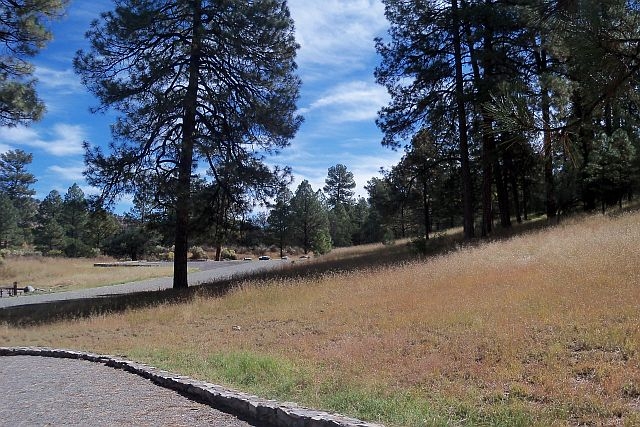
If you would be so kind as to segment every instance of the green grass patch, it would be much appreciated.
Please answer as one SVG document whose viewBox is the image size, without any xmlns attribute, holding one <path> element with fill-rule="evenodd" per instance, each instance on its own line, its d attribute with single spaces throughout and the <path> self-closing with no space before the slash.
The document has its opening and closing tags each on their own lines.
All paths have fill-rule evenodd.
<svg viewBox="0 0 640 427">
<path fill-rule="evenodd" d="M 134 349 L 127 356 L 169 371 L 177 372 L 270 399 L 293 400 L 302 405 L 321 409 L 391 426 L 453 426 L 457 425 L 516 426 L 544 425 L 544 422 L 537 422 L 522 402 L 514 400 L 493 403 L 489 405 L 476 406 L 472 403 L 446 400 L 428 392 L 408 391 L 386 392 L 333 378 L 320 384 L 313 384 L 310 368 L 298 366 L 280 357 L 245 352 L 220 353 L 207 356 L 189 353 L 172 353 L 162 350 Z"/>
<path fill-rule="evenodd" d="M 164 350 L 152 351 L 137 349 L 127 355 L 133 359 L 140 360 L 170 371 L 185 373 L 190 376 L 249 392 L 269 399 L 284 399 L 303 394 L 310 380 L 310 376 L 304 370 L 283 359 L 268 355 L 259 355 L 247 352 L 220 353 L 211 355 L 203 355 L 187 353 L 170 353 Z"/>
</svg>

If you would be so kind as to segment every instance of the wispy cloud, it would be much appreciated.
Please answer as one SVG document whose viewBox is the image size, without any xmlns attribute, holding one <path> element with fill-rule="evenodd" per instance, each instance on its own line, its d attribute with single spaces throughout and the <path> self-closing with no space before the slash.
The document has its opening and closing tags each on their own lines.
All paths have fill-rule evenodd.
<svg viewBox="0 0 640 427">
<path fill-rule="evenodd" d="M 307 0 L 289 0 L 289 6 L 296 25 L 296 39 L 301 46 L 298 61 L 303 67 L 323 66 L 331 66 L 335 70 L 334 66 L 339 66 L 341 71 L 365 68 L 364 60 L 374 52 L 374 44 L 373 39 L 384 32 L 388 24 L 384 15 L 384 8 L 380 0 L 328 0 L 311 2 Z"/>
<path fill-rule="evenodd" d="M 340 163 L 344 164 L 354 175 L 354 180 L 356 183 L 355 193 L 356 197 L 367 197 L 368 195 L 365 189 L 366 183 L 373 177 L 380 176 L 379 172 L 381 168 L 389 169 L 398 163 L 403 153 L 385 150 L 379 154 L 364 154 L 356 152 L 344 151 L 337 160 L 335 153 L 317 154 L 311 157 L 298 158 L 293 167 L 293 173 L 295 178 L 295 182 L 291 189 L 293 192 L 304 179 L 308 180 L 314 190 L 321 190 L 324 186 L 328 171 L 328 167 Z M 360 148 L 368 146 L 372 147 L 377 145 L 378 141 L 373 139 L 368 141 L 364 140 L 359 141 Z"/>
<path fill-rule="evenodd" d="M 383 87 L 363 81 L 352 81 L 335 86 L 315 100 L 308 107 L 300 109 L 300 113 L 307 114 L 319 109 L 330 120 L 336 123 L 354 122 L 361 121 L 370 121 L 375 119 L 380 108 L 388 103 L 389 97 L 386 91 Z"/>
<path fill-rule="evenodd" d="M 80 181 L 85 179 L 82 173 L 84 169 L 84 165 L 75 163 L 68 166 L 53 165 L 47 168 L 48 171 L 56 175 L 60 179 L 67 181 Z"/>
<path fill-rule="evenodd" d="M 356 186 L 354 190 L 356 197 L 362 197 L 367 198 L 368 194 L 365 188 L 366 183 L 374 177 L 380 177 L 379 172 L 381 168 L 389 169 L 399 161 L 400 156 L 397 152 L 390 155 L 384 156 L 372 156 L 358 157 L 348 156 L 341 162 L 347 166 L 349 170 L 353 173 Z M 308 180 L 314 190 L 322 190 L 324 186 L 328 171 L 327 167 L 316 166 L 298 166 L 294 167 L 295 183 L 291 188 L 293 192 L 304 179 Z"/>
<path fill-rule="evenodd" d="M 11 150 L 12 148 L 12 147 L 6 144 L 0 143 L 0 154 L 4 153 Z"/>
<path fill-rule="evenodd" d="M 6 128 L 0 128 L 0 140 L 3 140 L 5 144 L 10 144 L 14 146 L 23 146 L 38 149 L 55 156 L 61 157 L 78 155 L 83 152 L 82 144 L 86 137 L 86 133 L 83 127 L 79 125 L 73 125 L 58 123 L 49 130 L 36 130 L 33 128 L 22 127 Z"/>
<path fill-rule="evenodd" d="M 84 90 L 79 78 L 72 69 L 57 70 L 43 66 L 37 66 L 36 68 L 35 75 L 38 80 L 38 83 L 46 90 L 53 90 L 60 94 L 73 94 Z"/>
</svg>

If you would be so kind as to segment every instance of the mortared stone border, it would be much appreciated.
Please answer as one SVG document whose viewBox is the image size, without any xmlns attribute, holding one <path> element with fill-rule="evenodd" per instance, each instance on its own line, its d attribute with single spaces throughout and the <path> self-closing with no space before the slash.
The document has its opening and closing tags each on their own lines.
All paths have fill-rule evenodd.
<svg viewBox="0 0 640 427">
<path fill-rule="evenodd" d="M 184 395 L 198 400 L 215 408 L 223 408 L 229 410 L 232 414 L 264 423 L 277 427 L 382 427 L 382 424 L 373 424 L 336 414 L 300 407 L 292 403 L 283 404 L 276 401 L 264 399 L 248 394 L 232 390 L 213 384 L 168 372 L 148 365 L 134 362 L 115 356 L 101 355 L 69 350 L 34 347 L 0 347 L 0 356 L 34 356 L 58 358 L 77 359 L 103 364 L 110 367 L 124 370 L 150 380 L 157 385 L 177 391 Z"/>
</svg>

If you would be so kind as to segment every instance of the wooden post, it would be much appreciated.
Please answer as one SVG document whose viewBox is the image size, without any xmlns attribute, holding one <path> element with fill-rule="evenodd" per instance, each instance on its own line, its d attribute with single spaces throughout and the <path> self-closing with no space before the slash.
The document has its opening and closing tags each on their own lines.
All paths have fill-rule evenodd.
<svg viewBox="0 0 640 427">
<path fill-rule="evenodd" d="M 18 288 L 18 282 L 14 282 L 13 285 L 13 295 L 16 296 L 17 296 Z"/>
</svg>

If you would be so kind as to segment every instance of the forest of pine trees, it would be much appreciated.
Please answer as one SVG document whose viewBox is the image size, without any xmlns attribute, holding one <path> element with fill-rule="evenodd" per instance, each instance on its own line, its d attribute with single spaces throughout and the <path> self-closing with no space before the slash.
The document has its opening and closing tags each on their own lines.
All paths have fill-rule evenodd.
<svg viewBox="0 0 640 427">
<path fill-rule="evenodd" d="M 110 77 L 99 72 L 105 60 L 119 61 L 119 52 L 81 52 L 76 59 L 76 70 L 107 107 L 112 102 L 123 116 L 114 128 L 123 150 L 107 154 L 87 145 L 87 177 L 106 194 L 127 192 L 133 196 L 133 207 L 125 214 L 115 215 L 104 202 L 109 198 L 87 198 L 76 183 L 64 195 L 54 190 L 38 201 L 32 186 L 38 178 L 28 171 L 33 155 L 17 149 L 0 154 L 0 249 L 30 248 L 49 255 L 90 256 L 101 253 L 134 259 L 169 251 L 188 226 L 188 244 L 211 247 L 219 260 L 226 247 L 274 247 L 284 256 L 292 247 L 303 253 L 327 253 L 331 248 L 406 238 L 428 239 L 435 231 L 462 225 L 465 238 L 490 236 L 495 227 L 508 228 L 539 214 L 551 219 L 577 211 L 602 211 L 631 200 L 640 182 L 640 113 L 638 92 L 640 64 L 640 7 L 629 1 L 463 0 L 430 1 L 383 0 L 389 25 L 388 34 L 373 41 L 381 60 L 372 74 L 389 92 L 391 101 L 380 110 L 378 120 L 383 145 L 404 154 L 399 163 L 366 182 L 366 197 L 357 197 L 353 173 L 343 163 L 328 167 L 324 188 L 313 189 L 306 179 L 294 187 L 289 169 L 270 169 L 246 147 L 259 142 L 267 149 L 285 147 L 301 122 L 293 107 L 300 82 L 292 73 L 295 45 L 287 12 L 272 5 L 261 11 L 274 19 L 268 23 L 281 32 L 281 53 L 272 52 L 271 75 L 258 78 L 247 69 L 246 88 L 276 88 L 269 105 L 247 96 L 239 110 L 226 114 L 227 124 L 201 119 L 207 108 L 225 108 L 225 101 L 208 93 L 197 93 L 197 81 L 216 71 L 199 67 L 202 55 L 216 56 L 216 51 L 185 54 L 193 84 L 193 117 L 204 121 L 190 130 L 196 134 L 186 155 L 185 141 L 172 134 L 174 111 L 158 99 L 134 112 L 127 94 L 141 90 L 159 96 L 152 75 L 130 80 L 132 84 L 149 85 L 131 92 L 108 83 Z M 33 92 L 29 106 L 13 102 L 0 105 L 4 126 L 39 118 L 41 111 Z M 210 36 L 201 20 L 204 10 L 189 10 L 194 28 L 193 39 Z M 207 177 L 196 176 L 188 168 L 196 154 L 211 168 Z M 113 41 L 97 22 L 90 33 L 104 50 Z M 161 67 L 166 59 L 160 56 L 144 56 L 152 67 Z M 113 24 L 126 26 L 133 16 L 109 16 Z M 173 70 L 169 65 L 166 77 L 170 82 Z M 246 43 L 264 43 L 259 37 Z"/>
</svg>

